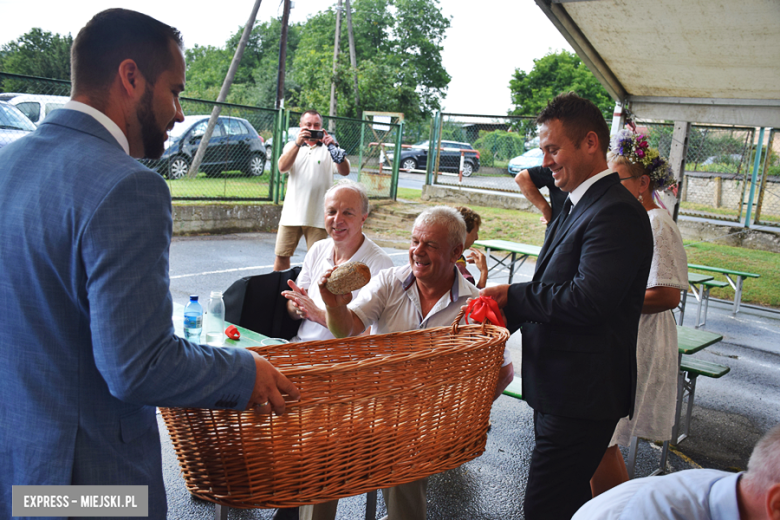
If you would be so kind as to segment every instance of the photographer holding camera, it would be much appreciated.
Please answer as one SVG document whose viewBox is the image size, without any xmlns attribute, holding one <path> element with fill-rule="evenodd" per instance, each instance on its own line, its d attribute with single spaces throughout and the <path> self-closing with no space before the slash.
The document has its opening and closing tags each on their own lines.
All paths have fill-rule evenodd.
<svg viewBox="0 0 780 520">
<path fill-rule="evenodd" d="M 301 235 L 305 236 L 308 250 L 315 242 L 328 237 L 325 229 L 323 200 L 325 193 L 333 183 L 333 174 L 337 172 L 346 177 L 350 172 L 350 164 L 346 157 L 346 153 L 323 128 L 323 118 L 316 110 L 308 110 L 302 114 L 300 121 L 300 130 L 295 141 L 287 143 L 278 161 L 279 172 L 289 174 L 289 178 L 276 241 L 274 271 L 282 271 L 290 268 L 290 259 L 298 245 Z"/>
</svg>

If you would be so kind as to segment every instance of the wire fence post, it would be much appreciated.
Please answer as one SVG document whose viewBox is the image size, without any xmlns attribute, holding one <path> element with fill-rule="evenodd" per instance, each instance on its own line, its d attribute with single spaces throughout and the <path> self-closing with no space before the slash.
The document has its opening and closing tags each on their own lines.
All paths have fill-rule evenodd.
<svg viewBox="0 0 780 520">
<path fill-rule="evenodd" d="M 393 201 L 397 200 L 397 194 L 399 178 L 399 172 L 401 148 L 404 126 L 404 121 L 399 121 L 400 125 L 396 133 L 396 139 L 394 149 L 395 151 L 393 161 L 390 197 Z"/>
<path fill-rule="evenodd" d="M 750 226 L 750 222 L 753 202 L 758 172 L 760 167 L 763 150 L 763 145 L 765 129 L 763 126 L 759 133 L 759 137 L 755 152 L 755 156 L 751 178 L 751 184 L 745 217 L 744 227 L 749 228 Z"/>
</svg>

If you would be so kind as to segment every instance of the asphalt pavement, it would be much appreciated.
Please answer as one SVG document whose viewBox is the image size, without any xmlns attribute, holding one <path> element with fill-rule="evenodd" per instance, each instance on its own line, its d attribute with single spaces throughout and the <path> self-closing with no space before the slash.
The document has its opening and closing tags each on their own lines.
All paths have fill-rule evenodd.
<svg viewBox="0 0 780 520">
<path fill-rule="evenodd" d="M 732 315 L 730 303 L 711 302 L 705 329 L 724 335 L 723 341 L 695 355 L 701 358 L 728 365 L 732 371 L 719 380 L 700 378 L 697 387 L 690 437 L 672 450 L 667 471 L 704 467 L 736 471 L 745 469 L 750 452 L 760 436 L 780 420 L 780 312 L 746 306 L 736 315 Z M 428 518 L 432 520 L 520 519 L 529 458 L 533 447 L 532 411 L 525 402 L 502 395 L 495 401 L 491 415 L 492 427 L 485 452 L 482 456 L 456 469 L 431 477 L 428 492 Z M 272 271 L 275 235 L 266 232 L 203 237 L 175 237 L 172 243 L 170 269 L 172 298 L 183 305 L 191 294 L 197 294 L 204 300 L 212 290 L 226 290 L 233 281 L 245 276 Z M 214 505 L 191 497 L 186 490 L 162 420 L 159 416 L 163 446 L 164 473 L 168 495 L 170 519 L 214 519 Z M 658 465 L 660 446 L 641 440 L 636 471 L 638 477 L 649 475 Z M 365 495 L 341 500 L 337 520 L 364 519 Z M 246 510 L 230 509 L 230 519 L 271 519 L 274 510 Z M 520 334 L 516 333 L 508 341 L 518 373 L 521 365 Z M 535 264 L 530 259 L 514 276 L 515 283 L 530 279 Z M 408 251 L 385 248 L 397 266 L 408 262 Z M 491 272 L 489 283 L 506 283 L 508 272 Z M 292 264 L 301 263 L 306 253 L 302 244 L 291 259 Z M 696 300 L 689 294 L 688 317 L 694 320 Z M 387 513 L 380 492 L 377 518 Z M 760 279 L 745 283 L 761 283 Z"/>
</svg>

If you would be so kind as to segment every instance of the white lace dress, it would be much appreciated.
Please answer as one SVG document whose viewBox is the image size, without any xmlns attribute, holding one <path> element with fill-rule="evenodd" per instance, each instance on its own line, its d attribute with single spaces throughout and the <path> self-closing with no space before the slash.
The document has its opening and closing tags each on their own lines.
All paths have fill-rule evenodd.
<svg viewBox="0 0 780 520">
<path fill-rule="evenodd" d="M 677 389 L 678 355 L 676 325 L 672 314 L 670 310 L 654 314 L 642 314 L 640 318 L 637 347 L 637 384 L 634 416 L 631 421 L 626 417 L 619 421 L 610 445 L 619 444 L 628 447 L 632 436 L 661 441 L 670 440 L 674 419 Z M 671 287 L 687 290 L 687 259 L 679 230 L 667 210 L 658 208 L 648 212 L 654 236 L 654 254 L 646 288 L 661 287 Z"/>
</svg>

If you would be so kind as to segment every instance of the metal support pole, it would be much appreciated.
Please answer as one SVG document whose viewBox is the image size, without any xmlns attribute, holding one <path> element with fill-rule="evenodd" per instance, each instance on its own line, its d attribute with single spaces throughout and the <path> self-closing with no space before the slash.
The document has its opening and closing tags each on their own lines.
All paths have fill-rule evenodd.
<svg viewBox="0 0 780 520">
<path fill-rule="evenodd" d="M 682 194 L 682 186 L 684 175 L 689 133 L 690 131 L 690 123 L 683 121 L 675 122 L 669 158 L 669 163 L 675 175 L 675 179 L 677 186 L 677 190 L 676 199 L 672 215 L 675 222 L 677 221 Z"/>
<path fill-rule="evenodd" d="M 360 128 L 360 134 L 359 155 L 357 176 L 358 182 L 361 182 L 362 169 L 363 163 L 363 152 L 365 139 L 366 125 L 366 116 L 364 113 L 362 117 L 362 122 Z M 379 159 L 381 168 L 381 155 L 382 149 L 380 145 L 380 154 Z"/>
<path fill-rule="evenodd" d="M 402 119 L 399 124 L 395 147 L 393 164 L 391 172 L 391 190 L 390 197 L 393 201 L 397 200 L 397 193 L 399 178 L 399 171 L 401 151 L 401 143 L 403 134 L 404 124 Z"/>
<path fill-rule="evenodd" d="M 428 159 L 426 165 L 426 185 L 433 185 L 433 177 L 432 173 L 433 169 L 433 163 L 432 159 L 436 144 L 438 140 L 437 136 L 439 127 L 439 120 L 441 117 L 441 111 L 436 111 L 432 120 L 429 140 Z"/>
<path fill-rule="evenodd" d="M 622 129 L 625 124 L 625 115 L 623 111 L 623 107 L 620 102 L 616 102 L 611 125 L 610 135 L 614 135 Z"/>
<path fill-rule="evenodd" d="M 760 130 L 758 142 L 755 152 L 755 156 L 752 174 L 751 177 L 751 184 L 745 217 L 744 227 L 749 228 L 750 224 L 753 202 L 755 192 L 758 173 L 760 167 L 763 150 L 763 146 L 765 129 L 763 126 Z"/>
</svg>

